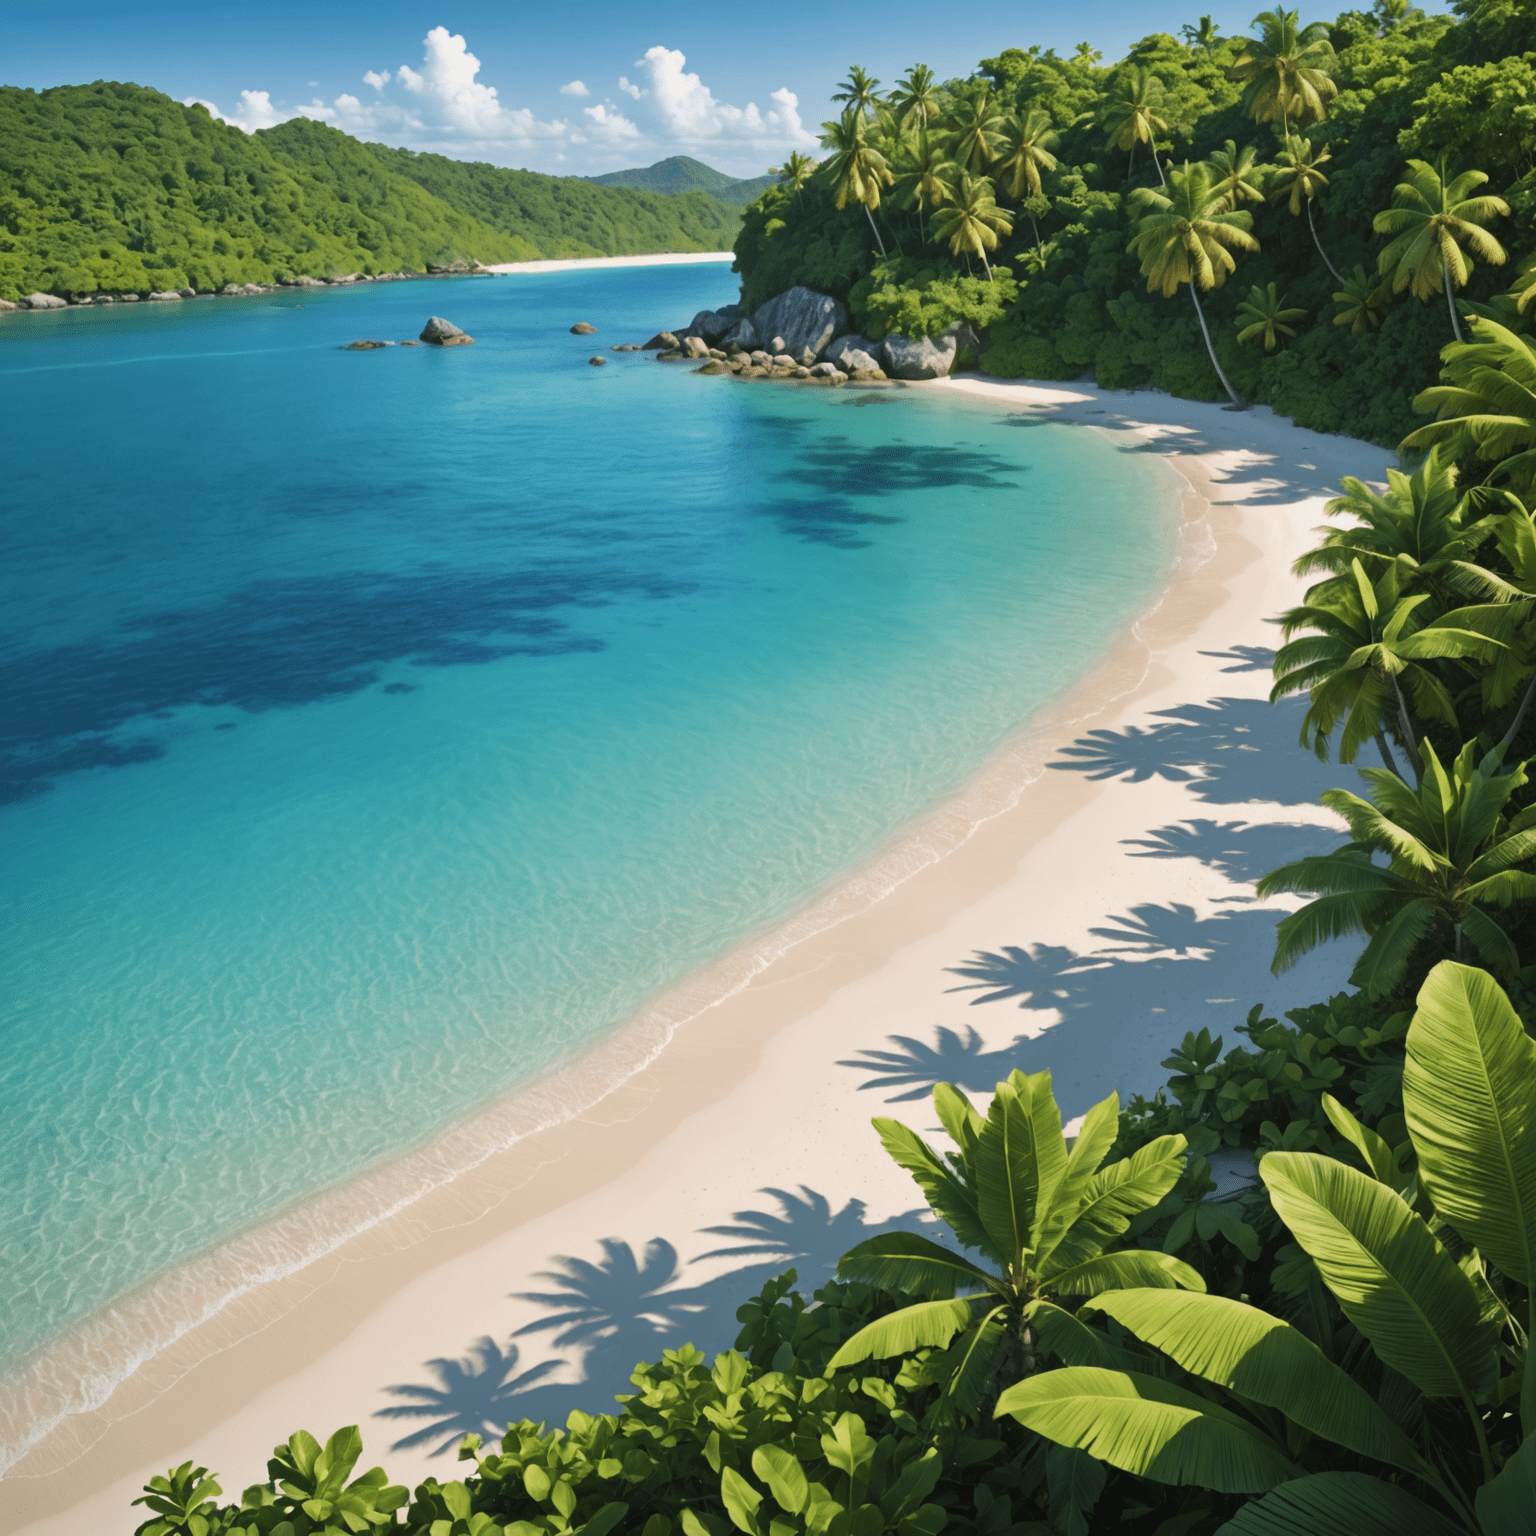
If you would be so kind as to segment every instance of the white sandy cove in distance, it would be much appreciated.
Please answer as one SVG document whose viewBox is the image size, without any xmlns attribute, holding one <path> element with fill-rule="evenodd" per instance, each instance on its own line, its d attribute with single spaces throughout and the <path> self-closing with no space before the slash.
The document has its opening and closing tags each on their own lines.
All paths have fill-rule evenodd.
<svg viewBox="0 0 1536 1536">
<path fill-rule="evenodd" d="M 1383 449 L 1299 430 L 1260 407 L 1241 415 L 1157 395 L 968 379 L 939 383 L 1011 412 L 1036 411 L 1101 427 L 1129 449 L 1162 453 L 1188 478 L 1184 559 L 1160 605 L 1101 668 L 983 772 L 1032 782 L 955 853 L 917 872 L 885 899 L 789 950 L 745 989 L 684 1027 L 658 1060 L 580 1120 L 537 1135 L 314 1267 L 284 1297 L 289 1310 L 196 1364 L 159 1395 L 133 1398 L 133 1383 L 51 1449 L 42 1446 L 0 1483 L 0 1529 L 48 1536 L 131 1528 L 129 1503 L 149 1474 L 190 1458 L 219 1472 L 228 1491 L 260 1478 L 270 1446 L 296 1429 L 362 1425 L 366 1465 L 382 1462 L 397 1482 L 457 1475 L 451 1447 L 466 1430 L 513 1416 L 562 1421 L 573 1406 L 601 1412 L 637 1361 L 690 1339 L 711 1352 L 731 1344 L 735 1309 L 770 1274 L 793 1263 L 807 1293 L 826 1280 L 840 1252 L 887 1222 L 915 1219 L 919 1193 L 882 1153 L 868 1118 L 889 1113 L 936 1133 L 926 1091 L 937 1078 L 959 1081 L 979 1102 L 1012 1067 L 1051 1068 L 1065 1114 L 1074 1117 L 1108 1092 L 1151 1092 L 1165 1076 L 1158 1063 L 1188 1028 L 1231 1033 L 1255 1001 L 1275 1012 L 1324 997 L 1344 984 L 1347 954 L 1326 949 L 1278 982 L 1268 974 L 1277 908 L 1256 903 L 1251 884 L 1269 868 L 1337 841 L 1317 793 L 1354 773 L 1318 762 L 1295 744 L 1300 707 L 1267 705 L 1274 615 L 1297 600 L 1303 583 L 1289 572 L 1344 473 L 1380 480 L 1391 458 Z"/>
</svg>

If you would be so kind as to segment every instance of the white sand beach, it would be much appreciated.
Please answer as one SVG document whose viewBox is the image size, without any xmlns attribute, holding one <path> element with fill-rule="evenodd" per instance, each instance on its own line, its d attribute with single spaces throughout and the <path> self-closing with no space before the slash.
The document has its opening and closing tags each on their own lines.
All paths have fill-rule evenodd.
<svg viewBox="0 0 1536 1536">
<path fill-rule="evenodd" d="M 597 258 L 553 259 L 494 264 L 482 269 L 495 274 L 528 274 L 577 270 L 670 265 L 687 265 L 718 262 L 730 263 L 735 259 L 732 251 L 716 252 L 668 253 Z"/>
<path fill-rule="evenodd" d="M 219 1472 L 227 1495 L 262 1477 L 271 1445 L 301 1426 L 321 1436 L 348 1422 L 362 1425 L 365 1466 L 382 1462 L 397 1482 L 458 1475 L 451 1448 L 466 1431 L 608 1407 L 636 1361 L 688 1340 L 712 1352 L 732 1343 L 736 1307 L 770 1275 L 794 1264 L 807 1293 L 829 1277 L 841 1251 L 883 1225 L 914 1217 L 919 1194 L 882 1152 L 868 1118 L 891 1113 L 929 1131 L 931 1083 L 952 1079 L 981 1099 L 1011 1068 L 1052 1069 L 1065 1116 L 1075 1117 L 1112 1090 L 1150 1093 L 1166 1075 L 1158 1064 L 1189 1028 L 1232 1034 L 1256 1001 L 1277 1013 L 1342 987 L 1350 954 L 1325 950 L 1279 981 L 1268 974 L 1277 906 L 1256 903 L 1252 881 L 1277 864 L 1337 841 L 1318 792 L 1354 777 L 1297 747 L 1300 705 L 1268 705 L 1274 615 L 1297 600 L 1303 584 L 1290 571 L 1344 473 L 1379 481 L 1392 456 L 1366 444 L 1299 430 L 1261 407 L 1240 415 L 1164 396 L 970 378 L 936 384 L 998 409 L 1092 424 L 1132 451 L 1160 455 L 1186 479 L 1184 556 L 1163 601 L 1089 678 L 999 754 L 966 804 L 1003 806 L 944 858 L 924 863 L 879 902 L 834 892 L 848 915 L 788 948 L 732 995 L 683 1026 L 657 1059 L 576 1121 L 531 1136 L 315 1264 L 191 1333 L 91 1413 L 68 1423 L 0 1480 L 0 1530 L 54 1535 L 133 1528 L 129 1503 L 149 1475 L 190 1458 Z M 506 266 L 506 271 L 731 258 L 712 254 Z M 951 834 L 976 818 L 949 812 Z"/>
</svg>

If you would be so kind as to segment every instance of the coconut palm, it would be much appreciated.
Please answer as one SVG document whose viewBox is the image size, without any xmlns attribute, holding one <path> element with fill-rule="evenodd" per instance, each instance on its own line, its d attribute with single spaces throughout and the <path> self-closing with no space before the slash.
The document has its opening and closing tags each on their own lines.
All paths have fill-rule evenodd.
<svg viewBox="0 0 1536 1536">
<path fill-rule="evenodd" d="M 1422 19 L 1426 13 L 1406 0 L 1376 0 L 1371 12 L 1378 18 L 1380 36 L 1385 36 L 1401 25 L 1413 20 Z"/>
<path fill-rule="evenodd" d="M 1241 106 L 1258 122 L 1281 121 L 1284 136 L 1290 137 L 1292 124 L 1303 127 L 1323 119 L 1338 89 L 1330 74 L 1337 61 L 1326 24 L 1317 22 L 1298 28 L 1298 12 L 1278 9 L 1257 16 L 1252 23 L 1261 29 L 1261 38 L 1247 42 L 1230 70 L 1233 79 L 1246 85 Z"/>
<path fill-rule="evenodd" d="M 1451 693 L 1427 663 L 1448 659 L 1492 660 L 1502 648 L 1501 642 L 1471 626 L 1493 627 L 1498 621 L 1487 606 L 1453 610 L 1435 618 L 1429 592 L 1408 592 L 1421 575 L 1417 563 L 1399 556 L 1372 583 L 1359 557 L 1351 557 L 1347 576 L 1314 587 L 1303 604 L 1283 614 L 1280 621 L 1286 642 L 1276 654 L 1271 702 L 1306 691 L 1310 702 L 1301 725 L 1300 742 L 1326 761 L 1334 729 L 1343 722 L 1338 760 L 1352 764 L 1361 747 L 1373 739 L 1388 770 L 1399 771 L 1386 737 L 1390 734 L 1404 751 L 1415 774 L 1420 773 L 1419 743 L 1409 702 L 1419 718 L 1454 727 L 1457 719 Z"/>
<path fill-rule="evenodd" d="M 996 163 L 996 172 L 1000 183 L 1012 198 L 1042 196 L 1041 171 L 1055 171 L 1058 163 L 1053 151 L 1059 144 L 1060 135 L 1052 126 L 1050 117 L 1042 108 L 1032 108 L 1022 117 L 1010 115 L 1005 121 L 1002 141 Z"/>
<path fill-rule="evenodd" d="M 1155 145 L 1155 136 L 1168 131 L 1168 122 L 1159 112 L 1167 91 L 1161 79 L 1145 66 L 1133 66 L 1119 73 L 1113 93 L 1100 112 L 1100 123 L 1107 131 L 1106 147 L 1129 151 L 1127 178 L 1133 173 L 1136 144 L 1143 142 L 1153 146 L 1153 158 L 1161 182 L 1166 183 Z"/>
<path fill-rule="evenodd" d="M 961 169 L 976 174 L 984 172 L 996 159 L 1004 143 L 1005 114 L 987 82 L 974 82 L 963 91 L 953 106 L 949 121 L 951 129 L 948 144 L 949 155 Z"/>
<path fill-rule="evenodd" d="M 1318 192 L 1329 184 L 1320 167 L 1331 158 L 1327 147 L 1317 148 L 1306 138 L 1294 135 L 1287 138 L 1285 146 L 1277 153 L 1277 167 L 1273 176 L 1274 189 L 1270 194 L 1270 201 L 1288 200 L 1289 210 L 1293 217 L 1299 216 L 1304 202 L 1311 234 L 1317 249 L 1331 275 L 1343 286 L 1345 280 L 1333 264 L 1322 244 L 1315 226 L 1313 204 Z"/>
<path fill-rule="evenodd" d="M 871 141 L 868 119 L 858 107 L 850 105 L 837 121 L 823 123 L 822 144 L 834 153 L 821 165 L 821 172 L 835 189 L 837 209 L 844 209 L 851 198 L 863 205 L 882 257 L 887 256 L 872 211 L 880 206 L 882 188 L 890 185 L 893 179 L 884 156 Z"/>
<path fill-rule="evenodd" d="M 770 173 L 778 176 L 793 192 L 798 193 L 803 187 L 817 168 L 817 161 L 798 151 L 792 151 L 781 166 L 770 167 Z"/>
<path fill-rule="evenodd" d="M 1517 274 L 1510 288 L 1510 296 L 1515 299 L 1517 312 L 1522 315 L 1528 314 L 1536 303 L 1536 252 L 1522 259 L 1517 269 Z"/>
<path fill-rule="evenodd" d="M 869 75 L 861 66 L 851 66 L 846 80 L 841 82 L 830 98 L 836 102 L 846 103 L 847 108 L 863 114 L 872 110 L 881 100 L 878 91 L 881 81 Z"/>
<path fill-rule="evenodd" d="M 1416 449 L 1442 442 L 1454 456 L 1470 455 L 1495 463 L 1488 477 L 1523 493 L 1536 483 L 1536 345 L 1484 316 L 1471 316 L 1472 341 L 1448 344 L 1442 351 L 1441 383 L 1422 391 L 1413 402 L 1416 411 L 1434 410 L 1438 419 L 1412 432 L 1399 447 Z"/>
<path fill-rule="evenodd" d="M 868 1239 L 842 1256 L 838 1272 L 847 1279 L 926 1298 L 870 1323 L 845 1342 L 829 1362 L 828 1370 L 927 1348 L 950 1348 L 942 1360 L 948 1400 L 973 1410 L 1000 1374 L 1007 1383 L 1029 1376 L 1050 1355 L 1080 1364 L 1110 1358 L 1105 1339 L 1076 1321 L 1068 1301 L 1124 1286 L 1205 1288 L 1197 1272 L 1168 1254 L 1145 1248 L 1112 1250 L 1135 1216 L 1152 1208 L 1173 1188 L 1183 1168 L 1185 1137 L 1161 1136 L 1124 1161 L 1099 1169 L 1118 1131 L 1118 1096 L 1113 1094 L 1089 1111 L 1069 1154 L 1048 1071 L 1028 1076 L 1015 1070 L 996 1090 L 985 1120 L 957 1087 L 940 1083 L 933 1092 L 934 1110 L 957 1150 L 942 1157 L 906 1125 L 883 1117 L 873 1121 L 888 1154 L 909 1173 L 959 1246 L 980 1254 L 980 1264 L 914 1233 L 891 1232 Z"/>
<path fill-rule="evenodd" d="M 1147 209 L 1138 220 L 1129 250 L 1140 258 L 1149 291 L 1161 291 L 1165 297 L 1173 297 L 1181 284 L 1188 284 L 1213 368 L 1237 410 L 1249 406 L 1227 378 L 1217 358 L 1198 293 L 1220 286 L 1236 267 L 1232 251 L 1257 252 L 1259 243 L 1251 236 L 1252 216 L 1247 212 L 1228 208 L 1224 194 L 1213 185 L 1209 169 L 1202 163 L 1172 172 L 1165 191 L 1139 187 L 1132 195 L 1132 207 Z"/>
<path fill-rule="evenodd" d="M 1030 277 L 1039 277 L 1044 275 L 1051 257 L 1056 253 L 1058 246 L 1056 242 L 1044 242 L 1030 248 L 1023 253 L 1021 260 L 1025 273 Z"/>
<path fill-rule="evenodd" d="M 1392 208 L 1377 215 L 1372 224 L 1376 232 L 1395 237 L 1379 256 L 1379 272 L 1392 277 L 1394 293 L 1409 288 L 1415 297 L 1425 301 L 1442 285 L 1457 341 L 1465 341 L 1452 290 L 1466 285 L 1474 260 L 1500 266 L 1507 259 L 1503 246 L 1483 227 L 1495 217 L 1510 214 L 1509 204 L 1497 196 L 1470 195 L 1490 179 L 1483 171 L 1470 170 L 1448 179 L 1443 156 L 1437 165 L 1410 159 L 1408 178 L 1394 188 Z"/>
<path fill-rule="evenodd" d="M 1208 14 L 1199 18 L 1198 25 L 1184 24 L 1180 29 L 1180 33 L 1189 47 L 1208 51 L 1216 46 L 1219 39 L 1220 28 Z"/>
<path fill-rule="evenodd" d="M 1353 332 L 1360 333 L 1380 329 L 1390 298 L 1390 285 L 1385 281 L 1377 282 L 1362 265 L 1357 265 L 1350 277 L 1344 279 L 1341 291 L 1336 291 L 1332 297 L 1339 308 L 1332 319 L 1335 326 L 1349 325 Z"/>
<path fill-rule="evenodd" d="M 945 155 L 941 145 L 925 128 L 920 128 L 904 141 L 894 165 L 895 174 L 891 196 L 900 206 L 916 208 L 923 228 L 924 210 L 937 208 L 953 196 L 952 181 L 959 171 Z"/>
<path fill-rule="evenodd" d="M 934 236 L 940 240 L 947 240 L 954 255 L 975 253 L 983 263 L 989 282 L 994 279 L 986 252 L 997 247 L 999 237 L 1012 233 L 1012 214 L 997 206 L 991 181 L 984 177 L 974 177 L 962 170 L 951 192 L 951 201 L 939 209 L 934 220 Z"/>
<path fill-rule="evenodd" d="M 1536 806 L 1505 819 L 1507 801 L 1528 782 L 1524 763 L 1501 772 L 1502 750 L 1480 756 L 1476 742 L 1466 743 L 1447 772 L 1428 742 L 1423 745 L 1424 777 L 1416 790 L 1385 769 L 1361 769 L 1372 790 L 1370 800 L 1338 788 L 1324 792 L 1322 802 L 1346 821 L 1353 841 L 1329 855 L 1304 858 L 1265 875 L 1255 886 L 1260 899 L 1287 891 L 1316 898 L 1279 922 L 1273 972 L 1279 975 L 1324 941 L 1351 933 L 1367 934 L 1369 942 L 1349 980 L 1376 996 L 1390 991 L 1404 980 L 1410 955 L 1439 919 L 1450 927 L 1458 962 L 1469 943 L 1487 969 L 1509 974 L 1519 969 L 1519 957 L 1508 935 L 1487 910 L 1536 897 L 1536 876 L 1515 868 L 1536 856 Z M 1376 853 L 1389 856 L 1385 867 L 1373 861 Z"/>
<path fill-rule="evenodd" d="M 1229 138 L 1221 149 L 1212 152 L 1207 161 L 1213 182 L 1223 194 L 1229 209 L 1239 209 L 1245 201 L 1261 204 L 1265 201 L 1264 182 L 1270 168 L 1258 164 L 1255 150 L 1248 144 L 1239 149 Z"/>
<path fill-rule="evenodd" d="M 1103 52 L 1092 47 L 1089 42 L 1084 41 L 1075 46 L 1072 61 L 1091 67 L 1103 60 Z"/>
<path fill-rule="evenodd" d="M 1247 322 L 1237 335 L 1240 343 L 1262 340 L 1265 352 L 1273 352 L 1280 344 L 1281 338 L 1293 339 L 1297 333 L 1293 326 L 1306 318 L 1307 312 L 1301 309 L 1284 307 L 1284 298 L 1278 295 L 1275 284 L 1271 282 L 1262 288 L 1255 284 L 1238 307 L 1239 323 Z"/>
<path fill-rule="evenodd" d="M 890 97 L 890 103 L 903 127 L 915 122 L 921 128 L 938 115 L 940 98 L 934 71 L 925 64 L 914 64 L 897 83 Z"/>
</svg>

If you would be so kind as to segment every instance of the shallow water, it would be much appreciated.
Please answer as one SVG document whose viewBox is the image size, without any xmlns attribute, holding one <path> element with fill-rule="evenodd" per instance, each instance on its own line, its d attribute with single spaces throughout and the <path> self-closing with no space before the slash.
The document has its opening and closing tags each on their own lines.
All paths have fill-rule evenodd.
<svg viewBox="0 0 1536 1536">
<path fill-rule="evenodd" d="M 0 537 L 3 969 L 0 996 L 0 1366 L 15 1364 L 69 1324 L 214 1242 L 406 1148 L 598 1041 L 660 988 L 804 902 L 974 772 L 990 751 L 1102 656 L 1164 583 L 1174 554 L 1173 497 L 1161 469 L 1077 428 L 1042 424 L 925 391 L 831 391 L 713 380 L 630 353 L 591 369 L 586 356 L 735 296 L 725 268 L 678 267 L 552 274 L 19 317 L 0 323 L 0 370 L 13 446 Z M 350 338 L 413 336 L 432 311 L 476 335 L 474 348 L 341 352 Z"/>
</svg>

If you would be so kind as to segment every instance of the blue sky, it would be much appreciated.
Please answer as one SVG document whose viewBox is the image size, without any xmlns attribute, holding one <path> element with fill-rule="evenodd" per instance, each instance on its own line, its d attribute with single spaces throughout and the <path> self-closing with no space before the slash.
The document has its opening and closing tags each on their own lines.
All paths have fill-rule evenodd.
<svg viewBox="0 0 1536 1536">
<path fill-rule="evenodd" d="M 2 82 L 35 88 L 100 79 L 132 80 L 182 99 L 200 99 L 245 128 L 260 128 L 304 109 L 364 138 L 562 174 L 589 174 L 684 152 L 737 175 L 757 175 L 793 148 L 809 149 L 837 81 L 854 61 L 889 82 L 918 59 L 945 77 L 969 72 L 981 57 L 1035 42 L 1067 52 L 1086 39 L 1112 61 L 1149 30 L 1173 31 L 1207 9 L 1227 33 L 1242 32 L 1263 1 L 1146 5 L 1121 0 L 981 7 L 889 0 L 867 7 L 788 0 L 750 8 L 676 0 L 639 5 L 610 0 L 523 0 L 338 4 L 320 0 L 270 11 L 216 4 L 8 0 Z"/>
</svg>

